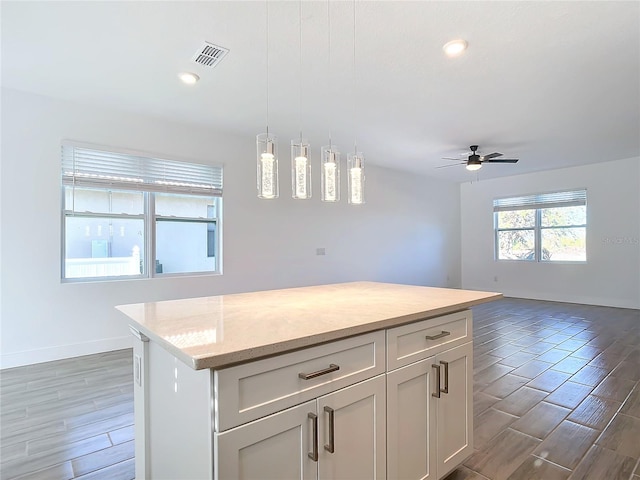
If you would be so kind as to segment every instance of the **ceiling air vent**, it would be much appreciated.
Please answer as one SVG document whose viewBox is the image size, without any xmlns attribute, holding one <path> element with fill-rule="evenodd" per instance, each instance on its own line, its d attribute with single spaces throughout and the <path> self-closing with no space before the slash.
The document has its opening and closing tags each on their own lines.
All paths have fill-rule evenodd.
<svg viewBox="0 0 640 480">
<path fill-rule="evenodd" d="M 229 51 L 228 49 L 206 42 L 202 46 L 194 56 L 193 61 L 198 64 L 212 68 L 216 66 L 226 55 Z"/>
</svg>

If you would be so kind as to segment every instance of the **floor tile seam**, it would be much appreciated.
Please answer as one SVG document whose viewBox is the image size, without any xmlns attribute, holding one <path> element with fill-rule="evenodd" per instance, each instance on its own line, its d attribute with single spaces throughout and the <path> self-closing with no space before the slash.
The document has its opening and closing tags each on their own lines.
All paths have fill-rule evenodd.
<svg viewBox="0 0 640 480">
<path fill-rule="evenodd" d="M 493 409 L 498 410 L 502 413 L 504 413 L 521 418 L 523 417 L 537 405 L 542 402 L 540 401 L 530 407 L 520 415 L 518 415 L 502 410 L 498 407 L 495 405 L 491 405 L 493 406 L 489 408 L 495 408 Z M 554 404 L 554 405 L 559 406 L 563 406 Z M 548 402 L 546 403 L 550 403 L 552 402 Z"/>
<path fill-rule="evenodd" d="M 469 466 L 464 465 L 464 467 L 479 477 L 480 477 L 480 480 L 493 480 L 478 472 L 468 467 Z"/>
<path fill-rule="evenodd" d="M 586 396 L 574 407 L 572 407 L 558 403 L 556 403 L 552 400 L 547 400 L 545 399 L 547 402 L 560 407 L 572 409 L 572 413 L 582 402 L 586 397 Z M 562 399 L 561 399 L 557 401 L 562 401 Z M 586 395 L 588 396 L 590 393 Z"/>
<path fill-rule="evenodd" d="M 607 429 L 611 425 L 618 415 L 627 416 L 632 417 L 630 418 L 636 419 L 636 417 L 631 416 L 620 413 L 615 413 L 611 418 L 607 424 L 603 429 L 595 440 L 594 439 L 593 445 L 597 445 L 601 447 L 603 446 L 599 444 L 600 439 L 603 437 L 604 433 Z M 618 453 L 620 452 L 615 452 Z"/>
<path fill-rule="evenodd" d="M 86 442 L 99 437 L 106 437 L 109 441 L 111 443 L 107 432 L 103 432 L 96 435 L 92 435 L 88 437 L 75 440 L 61 445 L 57 445 L 50 449 L 41 451 L 31 454 L 29 452 L 28 448 L 30 441 L 27 441 L 27 456 L 32 458 L 39 457 L 45 457 L 48 455 L 59 453 L 64 453 L 68 450 L 70 445 Z M 74 457 L 67 459 L 70 461 Z M 99 449 L 94 451 L 104 450 L 103 449 Z"/>
<path fill-rule="evenodd" d="M 23 440 L 15 441 L 11 443 L 7 443 L 7 442 L 4 438 L 0 438 L 0 449 L 5 449 L 24 442 L 25 444 L 25 450 L 26 448 L 26 444 L 27 440 Z M 5 463 L 5 462 L 4 458 L 0 458 L 0 464 Z"/>
<path fill-rule="evenodd" d="M 515 418 L 514 422 L 518 419 L 519 419 L 522 417 L 517 415 L 503 411 L 497 408 L 493 408 L 495 407 L 493 405 L 488 408 L 484 413 L 488 410 L 493 410 L 499 413 L 508 415 Z M 499 432 L 498 433 L 498 434 L 502 432 L 504 429 Z"/>
<path fill-rule="evenodd" d="M 64 461 L 47 466 L 38 470 L 25 473 L 17 477 L 15 477 L 11 480 L 20 480 L 26 478 L 35 474 L 40 473 L 45 471 L 56 467 L 61 466 L 67 463 L 71 464 L 70 460 L 65 460 L 67 461 Z"/>
<path fill-rule="evenodd" d="M 615 415 L 615 413 L 612 417 L 607 423 L 604 427 L 600 428 L 595 426 L 586 424 L 578 420 L 567 418 L 571 416 L 571 414 L 570 413 L 563 421 L 565 420 L 584 427 L 597 431 L 598 432 L 599 432 L 597 439 L 601 434 L 611 422 L 611 421 Z M 595 444 L 596 440 L 594 440 L 593 444 Z M 572 411 L 572 412 L 576 409 L 573 409 Z"/>
<path fill-rule="evenodd" d="M 68 439 L 68 434 L 73 432 L 82 427 L 75 427 L 77 428 L 67 429 L 61 432 L 52 432 L 49 434 L 30 440 L 26 440 L 27 448 L 34 442 L 39 442 L 55 440 L 57 439 L 54 437 L 61 437 L 63 440 L 66 435 Z M 96 435 L 94 432 L 88 433 L 77 438 L 71 442 L 61 442 L 56 446 L 88 440 L 94 437 L 104 435 L 106 434 L 113 446 L 114 444 L 109 434 L 112 431 L 118 430 L 122 428 L 126 428 L 134 424 L 133 423 L 130 425 L 125 425 L 109 431 L 102 432 Z M 84 427 L 91 424 L 81 426 Z M 41 452 L 35 452 L 38 453 L 43 453 Z"/>
<path fill-rule="evenodd" d="M 72 471 L 74 475 L 72 479 L 71 480 L 86 478 L 87 475 L 93 475 L 101 471 L 107 470 L 112 468 L 121 464 L 123 464 L 132 460 L 132 458 L 130 458 L 125 460 L 112 464 L 106 466 L 98 469 L 87 472 L 84 473 L 78 476 L 77 476 L 72 463 Z"/>
<path fill-rule="evenodd" d="M 604 446 L 596 444 L 595 440 L 589 447 L 580 459 L 576 465 L 574 471 L 578 469 L 580 465 L 592 449 L 595 447 L 605 450 L 619 456 L 629 458 L 636 461 L 636 466 L 638 461 L 638 460 L 632 458 L 622 454 Z M 632 473 L 630 478 L 632 478 L 634 470 L 631 470 Z"/>
<path fill-rule="evenodd" d="M 569 472 L 572 474 L 573 470 L 569 468 L 558 463 L 556 463 L 538 454 L 532 453 L 531 454 L 531 455 L 544 461 L 556 467 Z"/>
<path fill-rule="evenodd" d="M 572 420 L 568 419 L 568 415 L 557 425 L 548 433 L 543 441 L 547 440 L 550 437 L 559 429 L 564 422 L 567 422 L 599 432 L 599 430 L 595 429 L 595 428 L 584 425 Z M 591 444 L 587 450 L 589 450 L 595 443 L 595 439 Z M 582 456 L 580 460 L 583 458 Z M 569 467 L 565 467 L 563 468 L 567 468 Z"/>
<path fill-rule="evenodd" d="M 52 420 L 43 424 L 36 424 L 32 425 L 12 431 L 11 430 L 7 431 L 5 430 L 6 426 L 3 425 L 3 429 L 0 432 L 0 440 L 8 436 L 10 437 L 16 435 L 31 433 L 27 430 L 42 428 L 45 428 L 54 425 L 59 422 L 65 422 L 62 420 L 58 419 L 56 420 Z"/>
<path fill-rule="evenodd" d="M 607 374 L 607 377 L 621 378 L 620 379 L 632 381 L 637 383 L 639 379 L 635 379 L 621 376 L 617 375 L 615 375 L 613 369 L 608 376 Z M 640 367 L 640 366 L 638 367 L 639 369 Z"/>
<path fill-rule="evenodd" d="M 74 474 L 74 478 L 78 476 L 82 476 L 97 472 L 114 466 L 125 462 L 135 458 L 135 451 L 132 456 L 118 462 L 114 463 L 101 467 L 97 468 L 94 470 L 90 470 L 78 475 L 77 469 L 74 465 L 74 461 L 82 459 L 85 457 L 107 450 L 116 446 L 112 444 L 112 445 L 103 449 L 97 450 L 74 458 L 70 460 L 72 468 Z M 127 442 L 122 443 L 117 445 L 118 446 L 122 445 Z"/>
<path fill-rule="evenodd" d="M 625 396 L 623 400 L 620 401 L 623 404 L 624 404 L 634 391 L 638 384 L 638 382 L 637 381 L 635 386 L 630 389 L 629 393 Z M 592 393 L 596 388 L 597 388 L 601 386 L 601 385 L 605 380 L 611 376 L 612 375 L 607 375 L 597 386 L 593 387 Z M 592 394 L 594 395 L 607 400 L 619 401 L 619 400 L 614 399 L 609 397 L 605 397 L 601 395 L 597 394 Z M 612 377 L 615 378 L 621 378 L 619 377 Z M 621 379 L 623 380 L 627 380 L 628 379 Z"/>
<path fill-rule="evenodd" d="M 534 451 L 540 443 L 542 443 L 542 440 L 538 438 L 524 432 L 521 432 L 512 428 L 510 427 L 512 426 L 508 426 L 507 428 L 502 431 L 510 430 L 514 431 L 513 432 L 524 435 L 536 441 L 536 446 L 531 450 Z"/>
<path fill-rule="evenodd" d="M 42 417 L 46 417 L 54 415 L 64 416 L 66 418 L 70 418 L 75 416 L 94 412 L 97 410 L 93 401 L 88 401 L 84 400 L 81 402 L 76 404 L 66 405 L 53 405 L 49 410 L 30 412 L 27 406 L 27 418 L 36 421 Z M 92 410 L 75 414 L 74 410 L 81 410 L 84 407 L 91 407 Z"/>
<path fill-rule="evenodd" d="M 115 418 L 119 417 L 123 417 L 127 415 L 131 415 L 134 413 L 132 412 L 130 413 L 121 413 L 110 417 L 98 419 L 99 420 L 92 421 L 71 427 L 69 428 L 65 421 L 65 430 L 70 432 L 77 429 L 105 421 Z"/>
</svg>

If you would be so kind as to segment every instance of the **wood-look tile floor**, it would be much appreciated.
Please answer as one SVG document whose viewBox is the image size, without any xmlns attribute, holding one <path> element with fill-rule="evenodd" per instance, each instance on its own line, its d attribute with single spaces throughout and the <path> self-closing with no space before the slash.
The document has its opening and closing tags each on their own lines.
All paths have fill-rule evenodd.
<svg viewBox="0 0 640 480">
<path fill-rule="evenodd" d="M 505 299 L 474 308 L 474 407 L 475 453 L 459 468 L 446 480 L 640 480 L 640 311 L 518 299 Z M 0 479 L 134 479 L 132 350 L 112 352 L 0 371 Z"/>
<path fill-rule="evenodd" d="M 634 310 L 518 299 L 506 299 L 474 308 L 474 454 L 459 468 L 446 480 L 640 480 L 640 311 Z"/>
<path fill-rule="evenodd" d="M 0 371 L 0 478 L 4 480 L 15 479 L 45 479 L 49 480 L 68 479 L 91 479 L 128 480 L 134 478 L 133 384 L 131 349 L 123 350 L 9 369 Z"/>
</svg>

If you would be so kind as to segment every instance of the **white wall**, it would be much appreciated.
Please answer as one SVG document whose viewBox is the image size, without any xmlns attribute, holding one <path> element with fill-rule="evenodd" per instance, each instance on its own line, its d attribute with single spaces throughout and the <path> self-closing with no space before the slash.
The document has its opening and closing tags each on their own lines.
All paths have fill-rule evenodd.
<svg viewBox="0 0 640 480">
<path fill-rule="evenodd" d="M 367 205 L 323 204 L 317 196 L 308 201 L 293 201 L 286 188 L 291 181 L 286 167 L 281 174 L 282 196 L 274 201 L 259 200 L 255 193 L 255 137 L 245 138 L 143 116 L 85 106 L 5 89 L 2 90 L 1 259 L 1 347 L 2 368 L 130 346 L 127 322 L 112 308 L 119 304 L 357 280 L 369 280 L 439 286 L 460 286 L 460 198 L 458 185 L 368 165 Z M 223 275 L 69 284 L 60 283 L 60 141 L 66 139 L 155 153 L 188 161 L 224 164 Z M 315 256 L 317 246 L 326 248 L 326 256 Z M 314 191 L 319 192 L 319 179 L 314 177 Z"/>
<path fill-rule="evenodd" d="M 463 184 L 461 188 L 462 265 L 462 288 L 501 291 L 507 296 L 633 308 L 640 308 L 640 157 L 624 160 L 612 161 L 586 166 L 562 169 Z M 583 187 L 587 188 L 587 264 L 526 263 L 510 261 L 494 261 L 492 202 L 494 198 L 534 193 L 576 189 Z"/>
</svg>

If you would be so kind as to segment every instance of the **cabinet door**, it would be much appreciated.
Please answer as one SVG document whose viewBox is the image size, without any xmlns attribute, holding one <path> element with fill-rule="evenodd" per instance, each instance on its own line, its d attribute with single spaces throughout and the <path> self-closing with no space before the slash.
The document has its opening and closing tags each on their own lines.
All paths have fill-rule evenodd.
<svg viewBox="0 0 640 480">
<path fill-rule="evenodd" d="M 313 451 L 313 420 L 308 414 L 316 415 L 316 401 L 314 400 L 221 433 L 215 435 L 215 455 L 214 463 L 217 480 L 266 480 L 270 479 L 277 480 L 288 479 L 313 480 L 317 478 L 317 464 L 307 455 Z"/>
<path fill-rule="evenodd" d="M 408 480 L 436 480 L 436 442 L 435 435 L 436 431 L 435 412 L 437 399 L 431 395 L 436 387 L 433 371 L 434 356 L 421 361 L 393 371 L 387 374 L 387 470 L 389 479 Z"/>
<path fill-rule="evenodd" d="M 385 376 L 381 375 L 318 398 L 318 415 L 321 420 L 319 431 L 320 458 L 318 464 L 319 479 L 348 480 L 372 480 L 377 479 L 382 480 L 386 478 L 386 439 Z"/>
<path fill-rule="evenodd" d="M 473 453 L 473 422 L 472 383 L 473 366 L 472 361 L 473 354 L 472 343 L 468 343 L 442 353 L 436 356 L 436 363 L 441 366 L 441 387 L 446 388 L 446 379 L 448 375 L 448 393 L 441 392 L 441 397 L 436 399 L 437 409 L 437 471 L 439 479 L 463 462 L 467 457 Z"/>
</svg>

